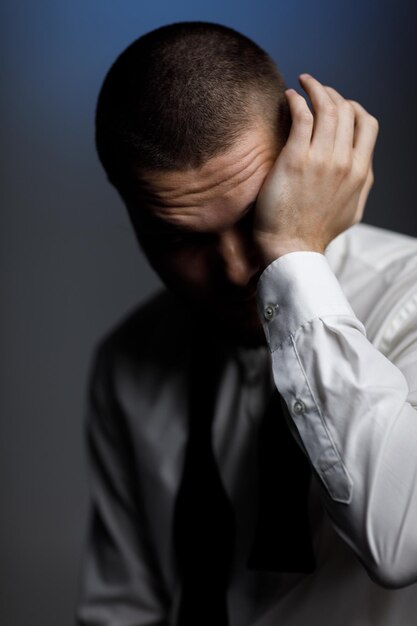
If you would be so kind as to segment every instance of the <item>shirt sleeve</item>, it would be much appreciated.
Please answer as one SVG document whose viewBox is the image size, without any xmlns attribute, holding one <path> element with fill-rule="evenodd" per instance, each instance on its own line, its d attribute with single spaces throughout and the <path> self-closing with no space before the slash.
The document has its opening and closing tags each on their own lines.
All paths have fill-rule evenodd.
<svg viewBox="0 0 417 626">
<path fill-rule="evenodd" d="M 387 588 L 403 587 L 417 581 L 417 419 L 416 402 L 417 370 L 417 314 L 408 308 L 408 324 L 403 323 L 399 332 L 404 350 L 399 352 L 398 365 L 390 360 L 367 339 L 365 328 L 352 309 L 325 256 L 315 252 L 300 251 L 287 254 L 269 264 L 260 277 L 257 290 L 258 310 L 271 354 L 274 380 L 288 407 L 293 434 L 310 460 L 314 474 L 318 481 L 324 505 L 337 532 L 354 551 L 374 581 Z"/>
<path fill-rule="evenodd" d="M 112 381 L 106 361 L 98 350 L 93 365 L 88 387 L 88 407 L 85 424 L 90 490 L 90 509 L 87 535 L 82 564 L 76 613 L 77 623 L 81 626 L 167 626 L 167 595 L 162 585 L 149 539 L 146 517 L 136 485 L 133 481 L 128 441 L 123 432 L 123 417 L 112 390 Z"/>
</svg>

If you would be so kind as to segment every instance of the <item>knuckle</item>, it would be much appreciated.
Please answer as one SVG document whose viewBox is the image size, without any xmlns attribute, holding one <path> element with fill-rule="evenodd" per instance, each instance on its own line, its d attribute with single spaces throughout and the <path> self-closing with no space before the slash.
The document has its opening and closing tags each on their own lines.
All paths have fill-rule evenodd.
<svg viewBox="0 0 417 626">
<path fill-rule="evenodd" d="M 303 172 L 304 170 L 305 165 L 304 160 L 295 154 L 293 154 L 288 156 L 287 161 L 287 169 L 289 173 L 299 174 Z"/>
<path fill-rule="evenodd" d="M 312 164 L 313 167 L 315 171 L 318 175 L 322 175 L 325 171 L 327 167 L 327 162 L 325 158 L 321 156 L 317 156 L 314 160 Z"/>
<path fill-rule="evenodd" d="M 348 175 L 351 171 L 352 167 L 352 163 L 351 160 L 346 159 L 342 159 L 334 163 L 334 170 L 336 174 L 340 176 L 344 176 Z"/>
<path fill-rule="evenodd" d="M 346 100 L 345 100 L 343 104 L 343 108 L 345 112 L 350 114 L 353 115 L 354 115 L 355 111 L 354 107 L 351 102 L 352 101 Z"/>
<path fill-rule="evenodd" d="M 330 86 L 328 85 L 323 86 L 325 87 L 326 91 L 334 97 L 334 98 L 341 99 L 342 97 L 337 90 Z"/>
<path fill-rule="evenodd" d="M 356 185 L 359 186 L 363 186 L 365 183 L 367 179 L 368 173 L 366 168 L 362 166 L 353 169 L 353 179 Z"/>
<path fill-rule="evenodd" d="M 349 105 L 351 106 L 355 116 L 359 117 L 363 117 L 366 113 L 366 111 L 360 103 L 356 101 L 352 100 L 348 100 Z"/>
<path fill-rule="evenodd" d="M 298 122 L 302 124 L 311 124 L 313 120 L 313 117 L 311 113 L 308 108 L 309 107 L 298 107 L 296 111 L 295 110 L 295 115 L 297 119 Z"/>
<path fill-rule="evenodd" d="M 374 116 L 373 115 L 369 115 L 369 122 L 375 129 L 377 132 L 379 129 L 379 123 L 378 119 Z"/>
<path fill-rule="evenodd" d="M 360 104 L 356 101 L 352 99 L 348 99 L 347 102 L 355 109 L 356 107 L 360 107 Z"/>
<path fill-rule="evenodd" d="M 333 103 L 327 103 L 324 107 L 324 111 L 327 117 L 328 116 L 331 120 L 336 120 L 338 116 L 338 110 L 337 106 Z"/>
</svg>

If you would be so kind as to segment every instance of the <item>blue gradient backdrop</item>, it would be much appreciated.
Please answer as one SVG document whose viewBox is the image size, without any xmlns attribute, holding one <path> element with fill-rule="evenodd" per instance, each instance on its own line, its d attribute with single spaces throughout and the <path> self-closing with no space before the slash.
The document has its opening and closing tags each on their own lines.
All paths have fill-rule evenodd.
<svg viewBox="0 0 417 626">
<path fill-rule="evenodd" d="M 96 157 L 93 142 L 93 120 L 96 97 L 105 72 L 120 51 L 139 35 L 162 24 L 183 20 L 205 20 L 226 23 L 253 38 L 275 58 L 289 85 L 298 89 L 297 75 L 307 70 L 348 97 L 358 100 L 380 120 L 381 128 L 374 161 L 376 180 L 363 221 L 417 236 L 415 203 L 416 93 L 415 4 L 407 1 L 269 1 L 265 0 L 153 2 L 96 0 L 50 1 L 4 0 L 0 8 L 2 93 L 0 115 L 2 137 L 1 166 L 2 192 L 0 242 L 2 293 L 1 307 L 0 474 L 2 505 L 0 519 L 0 624 L 7 626 L 68 626 L 72 623 L 87 511 L 87 480 L 82 433 L 86 377 L 92 350 L 99 336 L 119 318 L 160 286 L 159 280 L 146 265 L 117 194 L 107 184 Z"/>
</svg>

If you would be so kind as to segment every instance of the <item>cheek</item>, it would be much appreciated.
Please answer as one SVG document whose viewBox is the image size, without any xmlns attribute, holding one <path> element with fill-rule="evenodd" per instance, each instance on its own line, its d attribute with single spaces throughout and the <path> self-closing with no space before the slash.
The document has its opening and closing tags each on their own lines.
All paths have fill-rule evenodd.
<svg viewBox="0 0 417 626">
<path fill-rule="evenodd" d="M 168 284 L 183 291 L 195 293 L 205 293 L 210 290 L 212 281 L 212 273 L 210 270 L 210 264 L 209 254 L 203 249 L 197 250 L 183 250 L 172 253 L 165 253 L 160 256 L 157 263 L 154 267 L 164 281 Z"/>
</svg>

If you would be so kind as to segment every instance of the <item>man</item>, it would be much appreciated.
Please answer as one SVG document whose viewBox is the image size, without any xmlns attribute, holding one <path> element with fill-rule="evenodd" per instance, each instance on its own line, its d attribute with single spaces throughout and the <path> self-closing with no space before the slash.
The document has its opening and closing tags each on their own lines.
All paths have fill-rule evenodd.
<svg viewBox="0 0 417 626">
<path fill-rule="evenodd" d="M 297 625 L 412 624 L 417 608 L 417 251 L 417 240 L 360 223 L 373 178 L 372 160 L 379 124 L 362 106 L 304 73 L 299 82 L 312 103 L 286 85 L 269 56 L 244 36 L 221 25 L 193 22 L 162 27 L 133 42 L 118 58 L 105 79 L 97 106 L 96 139 L 100 160 L 127 207 L 135 232 L 147 258 L 168 288 L 127 317 L 99 343 L 91 374 L 87 427 L 92 505 L 77 615 L 80 624 L 117 626 L 205 624 L 239 626 Z"/>
</svg>

